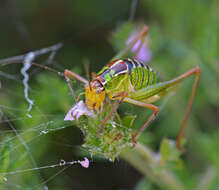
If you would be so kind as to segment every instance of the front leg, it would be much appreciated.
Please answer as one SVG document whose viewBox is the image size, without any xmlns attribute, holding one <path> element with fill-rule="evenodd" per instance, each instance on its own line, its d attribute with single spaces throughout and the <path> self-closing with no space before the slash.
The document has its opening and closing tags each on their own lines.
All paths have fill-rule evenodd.
<svg viewBox="0 0 219 190">
<path fill-rule="evenodd" d="M 78 102 L 78 98 L 76 98 L 76 96 L 71 84 L 69 77 L 71 77 L 77 80 L 79 80 L 79 81 L 84 83 L 88 85 L 89 83 L 86 79 L 75 73 L 69 70 L 65 70 L 64 72 L 64 76 L 65 78 L 69 88 L 74 99 L 76 103 Z"/>
<path fill-rule="evenodd" d="M 64 73 L 64 77 L 71 77 L 75 79 L 80 81 L 81 82 L 85 83 L 87 86 L 89 82 L 87 82 L 89 81 L 79 75 L 69 70 L 65 70 Z"/>
</svg>

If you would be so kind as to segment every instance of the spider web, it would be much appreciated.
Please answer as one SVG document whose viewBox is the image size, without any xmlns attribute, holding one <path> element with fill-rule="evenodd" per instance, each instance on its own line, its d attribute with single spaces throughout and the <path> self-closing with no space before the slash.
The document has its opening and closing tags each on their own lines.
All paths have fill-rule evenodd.
<svg viewBox="0 0 219 190">
<path fill-rule="evenodd" d="M 31 67 L 34 60 L 38 55 L 51 52 L 49 58 L 63 45 L 59 43 L 53 46 L 37 51 L 28 53 L 24 55 L 10 58 L 1 61 L 1 63 L 10 63 L 14 61 L 22 61 L 23 65 L 20 72 L 23 77 L 22 81 L 17 79 L 15 76 L 1 72 L 1 75 L 6 79 L 15 81 L 15 85 L 11 87 L 5 86 L 6 80 L 1 83 L 1 95 L 2 93 L 0 108 L 0 121 L 1 125 L 0 130 L 1 141 L 0 150 L 0 158 L 1 162 L 0 173 L 1 186 L 3 188 L 28 189 L 48 189 L 47 183 L 53 180 L 58 175 L 64 172 L 66 169 L 75 164 L 81 164 L 82 167 L 88 167 L 89 163 L 88 159 L 82 160 L 76 160 L 66 161 L 61 158 L 60 160 L 50 159 L 57 162 L 54 164 L 48 163 L 45 165 L 38 164 L 39 157 L 34 153 L 37 149 L 36 144 L 44 143 L 40 139 L 41 137 L 46 136 L 54 131 L 60 130 L 72 126 L 72 123 L 64 122 L 64 115 L 65 111 L 55 111 L 62 114 L 51 114 L 50 109 L 44 110 L 43 105 L 49 105 L 54 104 L 54 101 L 49 101 L 48 90 L 49 85 L 53 91 L 52 95 L 55 95 L 55 100 L 65 98 L 67 106 L 73 103 L 68 91 L 65 81 L 56 76 L 50 78 L 49 74 L 43 74 L 38 77 L 38 82 L 43 81 L 45 82 L 38 86 L 40 91 L 31 88 L 29 84 L 31 78 L 28 71 Z M 49 168 L 60 168 L 47 178 L 42 176 L 41 171 Z M 31 188 L 25 182 L 31 177 L 24 177 L 28 175 L 36 179 L 35 185 L 31 184 Z M 55 142 L 61 146 L 67 147 L 70 151 L 73 147 L 73 145 L 59 142 Z M 18 101 L 16 103 L 12 103 L 13 98 Z M 56 95 L 57 91 L 60 94 Z"/>
<path fill-rule="evenodd" d="M 64 122 L 63 118 L 66 112 L 66 106 L 72 105 L 73 101 L 65 81 L 56 76 L 44 72 L 37 77 L 38 89 L 32 89 L 29 84 L 32 79 L 29 70 L 31 69 L 36 57 L 50 53 L 46 63 L 52 63 L 54 60 L 56 52 L 64 45 L 61 42 L 53 46 L 33 52 L 3 60 L 4 63 L 22 62 L 23 66 L 21 67 L 20 74 L 13 75 L 0 71 L 0 75 L 3 79 L 0 83 L 0 91 L 3 96 L 0 96 L 0 154 L 0 186 L 4 189 L 8 188 L 15 189 L 30 189 L 28 190 L 41 189 L 48 190 L 49 188 L 47 184 L 55 179 L 73 165 L 80 164 L 84 167 L 82 160 L 68 158 L 65 160 L 61 157 L 58 156 L 54 159 L 42 159 L 41 157 L 47 155 L 47 149 L 43 147 L 44 145 L 49 146 L 48 144 L 51 143 L 64 148 L 69 151 L 74 147 L 78 149 L 80 157 L 88 156 L 86 152 L 69 142 L 65 143 L 65 137 L 60 137 L 61 141 L 55 141 L 49 136 L 57 131 L 72 127 L 72 122 Z M 61 110 L 53 110 L 53 112 L 46 108 L 45 103 L 48 103 L 48 106 L 52 106 L 57 103 L 59 99 L 62 99 L 62 105 L 65 105 L 59 109 Z M 130 12 L 130 20 L 133 20 L 135 13 L 137 2 L 137 0 L 133 0 L 131 3 Z M 9 87 L 4 85 L 6 81 L 12 81 L 13 85 Z M 55 89 L 48 95 L 48 89 Z M 42 151 L 36 148 L 42 146 Z M 31 184 L 28 183 L 31 177 Z M 55 97 L 50 96 L 56 94 Z M 19 101 L 15 103 L 13 100 Z M 48 170 L 48 174 L 44 172 Z"/>
<path fill-rule="evenodd" d="M 31 109 L 10 107 L 9 105 L 3 104 L 0 105 L 1 124 L 0 133 L 1 139 L 2 139 L 0 147 L 1 153 L 0 158 L 2 165 L 0 174 L 3 188 L 9 187 L 13 187 L 16 189 L 24 189 L 23 184 L 18 186 L 22 180 L 19 180 L 20 182 L 16 182 L 14 178 L 18 178 L 25 179 L 25 175 L 37 176 L 39 182 L 35 183 L 38 184 L 34 186 L 30 189 L 37 189 L 39 188 L 48 189 L 46 184 L 72 165 L 80 163 L 80 162 L 76 160 L 72 160 L 67 162 L 62 159 L 56 160 L 57 164 L 48 164 L 44 166 L 37 164 L 38 160 L 33 152 L 37 149 L 33 144 L 39 141 L 40 143 L 40 137 L 46 136 L 54 131 L 60 130 L 73 125 L 63 121 L 64 115 L 56 115 L 46 114 L 39 108 L 37 99 L 33 98 L 35 101 Z M 60 169 L 47 179 L 44 179 L 41 174 L 41 170 L 51 168 L 56 168 L 59 167 Z M 32 102 L 27 100 L 32 96 L 33 92 L 29 93 L 27 89 L 26 89 L 23 103 L 27 105 L 27 103 L 33 104 Z M 21 94 L 14 94 L 13 92 L 13 96 L 19 96 L 18 100 Z M 56 143 L 62 146 L 66 146 L 66 144 L 62 145 L 62 142 Z M 74 148 L 69 143 L 68 148 L 69 149 Z M 29 88 L 28 83 L 25 83 L 26 88 Z M 2 91 L 6 90 L 3 87 L 1 90 Z M 18 130 L 16 126 L 21 126 Z M 36 120 L 38 124 L 34 124 Z M 29 123 L 25 127 L 25 123 Z M 8 94 L 12 93 L 10 90 Z"/>
</svg>

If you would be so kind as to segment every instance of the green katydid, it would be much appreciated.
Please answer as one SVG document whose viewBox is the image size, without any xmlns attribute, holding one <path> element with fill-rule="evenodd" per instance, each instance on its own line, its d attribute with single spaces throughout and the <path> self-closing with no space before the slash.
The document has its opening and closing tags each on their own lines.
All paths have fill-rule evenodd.
<svg viewBox="0 0 219 190">
<path fill-rule="evenodd" d="M 176 146 L 179 149 L 181 149 L 181 141 L 191 108 L 197 87 L 200 76 L 200 68 L 198 67 L 193 68 L 185 73 L 171 80 L 163 82 L 157 82 L 157 77 L 155 72 L 149 66 L 144 64 L 140 62 L 135 59 L 127 59 L 126 57 L 130 52 L 136 42 L 140 40 L 143 41 L 143 40 L 148 32 L 148 27 L 144 26 L 141 31 L 129 45 L 127 46 L 125 50 L 121 51 L 118 55 L 114 57 L 110 64 L 106 65 L 100 72 L 96 74 L 90 82 L 84 78 L 73 72 L 65 69 L 64 75 L 68 81 L 68 77 L 72 77 L 84 83 L 85 83 L 85 88 L 86 104 L 89 109 L 97 110 L 102 109 L 106 93 L 111 100 L 117 100 L 117 102 L 112 109 L 110 113 L 106 116 L 99 129 L 100 135 L 105 124 L 109 119 L 116 111 L 118 107 L 121 102 L 126 102 L 138 106 L 153 110 L 152 114 L 143 125 L 132 137 L 133 144 L 136 143 L 136 139 L 155 117 L 159 111 L 158 107 L 152 104 L 153 103 L 170 92 L 186 78 L 192 75 L 195 75 L 195 80 L 183 122 L 177 139 Z M 136 56 L 140 49 L 142 44 L 141 44 L 135 54 Z M 74 91 L 71 89 L 72 93 Z"/>
<path fill-rule="evenodd" d="M 132 135 L 132 139 L 133 143 L 136 143 L 136 139 L 155 117 L 159 111 L 158 107 L 152 104 L 171 91 L 185 79 L 190 76 L 195 75 L 195 79 L 183 122 L 177 139 L 176 147 L 181 150 L 181 141 L 191 108 L 197 87 L 200 76 L 200 69 L 198 66 L 171 80 L 162 82 L 157 82 L 157 75 L 152 68 L 147 65 L 142 63 L 135 59 L 143 44 L 145 37 L 149 30 L 145 25 L 142 29 L 125 49 L 116 55 L 109 64 L 104 67 L 100 72 L 95 75 L 91 81 L 90 81 L 71 71 L 66 69 L 64 73 L 59 72 L 49 67 L 33 63 L 32 64 L 50 71 L 55 72 L 59 75 L 65 77 L 75 101 L 77 101 L 74 91 L 71 86 L 69 77 L 75 78 L 85 84 L 85 88 L 86 104 L 89 109 L 94 110 L 102 109 L 106 94 L 107 94 L 110 99 L 117 100 L 109 114 L 104 119 L 99 129 L 99 134 L 101 133 L 103 128 L 106 123 L 116 111 L 121 102 L 125 102 L 152 110 L 152 114 L 138 131 Z M 127 58 L 134 46 L 140 39 L 140 44 L 135 53 L 134 58 L 131 59 Z M 7 63 L 2 65 L 6 65 Z"/>
</svg>

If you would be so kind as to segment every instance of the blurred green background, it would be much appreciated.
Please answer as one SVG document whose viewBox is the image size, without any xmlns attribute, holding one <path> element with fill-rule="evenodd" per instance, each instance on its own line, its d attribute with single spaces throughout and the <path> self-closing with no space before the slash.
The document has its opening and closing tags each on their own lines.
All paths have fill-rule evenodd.
<svg viewBox="0 0 219 190">
<path fill-rule="evenodd" d="M 124 190 L 128 189 L 143 190 L 167 189 L 159 186 L 159 179 L 152 181 L 148 178 L 144 178 L 142 172 L 136 169 L 127 162 L 119 158 L 113 163 L 100 157 L 90 157 L 85 149 L 79 147 L 83 142 L 83 135 L 77 127 L 61 120 L 74 103 L 64 80 L 52 73 L 32 67 L 28 72 L 30 76 L 30 98 L 34 100 L 34 105 L 31 112 L 32 118 L 26 116 L 28 106 L 23 93 L 22 75 L 20 74 L 21 64 L 12 64 L 0 68 L 0 144 L 0 173 L 56 164 L 62 159 L 68 161 L 82 159 L 86 155 L 91 161 L 91 167 L 86 169 L 76 164 L 67 168 L 63 167 L 43 169 L 8 175 L 0 174 L 0 189 L 50 189 L 54 190 L 87 189 Z M 186 189 L 219 189 L 219 95 L 219 0 L 188 0 L 180 1 L 168 0 L 164 1 L 138 0 L 135 16 L 131 23 L 143 23 L 150 27 L 149 37 L 150 41 L 149 47 L 152 52 L 153 58 L 149 63 L 158 73 L 162 80 L 167 80 L 175 77 L 198 65 L 201 69 L 201 77 L 197 92 L 189 119 L 185 134 L 186 144 L 186 151 L 181 158 L 184 164 L 182 168 L 171 171 Z M 0 59 L 22 54 L 64 41 L 64 46 L 56 54 L 50 66 L 60 71 L 68 69 L 85 76 L 83 62 L 90 62 L 90 71 L 98 72 L 117 52 L 111 43 L 113 34 L 125 22 L 129 21 L 130 15 L 131 0 L 110 1 L 102 0 L 84 1 L 34 0 L 30 1 L 24 0 L 15 1 L 9 0 L 1 0 L 0 5 Z M 194 79 L 192 76 L 182 84 L 175 95 L 169 98 L 156 119 L 138 140 L 155 152 L 159 151 L 160 142 L 165 137 L 175 140 L 182 122 Z M 119 110 L 120 114 L 137 114 L 134 127 L 137 128 L 144 123 L 148 113 L 143 109 L 123 104 Z M 74 82 L 73 86 L 77 93 L 83 91 L 83 86 L 79 82 Z M 42 64 L 46 62 L 49 54 L 39 57 L 35 62 Z M 18 134 L 11 127 L 15 127 Z M 161 101 L 158 105 L 163 105 Z"/>
</svg>

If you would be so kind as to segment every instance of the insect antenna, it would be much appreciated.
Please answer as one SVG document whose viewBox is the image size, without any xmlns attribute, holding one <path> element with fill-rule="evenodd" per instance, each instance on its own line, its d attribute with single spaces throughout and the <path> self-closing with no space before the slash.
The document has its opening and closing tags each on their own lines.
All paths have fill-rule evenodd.
<svg viewBox="0 0 219 190">
<path fill-rule="evenodd" d="M 146 41 L 146 38 L 149 31 L 149 29 L 146 25 L 143 30 L 144 30 L 144 34 L 139 38 L 140 42 L 140 43 L 135 53 L 134 54 L 133 58 L 134 58 L 135 60 L 138 55 L 143 45 Z M 138 42 L 137 40 L 136 43 Z"/>
<path fill-rule="evenodd" d="M 38 64 L 34 62 L 31 63 L 31 64 L 42 69 L 47 70 L 51 72 L 55 73 L 60 76 L 64 78 L 65 78 L 66 81 L 73 97 L 76 103 L 78 102 L 74 91 L 71 85 L 70 79 L 66 76 L 65 76 L 63 72 L 58 71 L 52 68 L 45 65 Z M 5 64 L 1 64 L 0 66 L 4 66 L 12 63 L 7 63 Z M 21 62 L 12 62 L 15 63 L 23 63 Z"/>
<path fill-rule="evenodd" d="M 91 91 L 90 80 L 91 82 L 90 77 L 90 73 L 89 75 L 90 71 L 89 73 L 90 68 L 90 64 L 88 60 L 86 58 L 83 63 L 86 75 L 86 77 L 88 81 L 89 88 Z"/>
<path fill-rule="evenodd" d="M 66 81 L 71 92 L 72 96 L 77 104 L 77 101 L 78 103 L 75 92 L 72 87 L 71 82 L 69 78 L 70 77 L 65 76 L 64 73 L 63 73 L 52 68 L 45 65 L 41 65 L 36 63 L 31 63 L 34 65 L 40 68 L 53 72 L 64 78 L 65 78 Z"/>
<path fill-rule="evenodd" d="M 64 73 L 63 73 L 52 68 L 45 65 L 41 65 L 33 62 L 32 65 L 34 65 L 45 70 L 47 70 L 51 72 L 55 73 L 60 76 L 63 77 L 64 77 Z"/>
<path fill-rule="evenodd" d="M 31 63 L 31 64 L 42 69 L 47 70 L 51 72 L 55 73 L 62 77 L 64 77 L 64 73 L 63 73 L 52 68 L 45 65 L 38 64 L 34 62 Z M 0 66 L 2 66 L 2 67 L 10 64 L 14 64 L 18 63 L 23 64 L 23 62 L 15 62 L 11 63 L 2 63 Z"/>
</svg>

